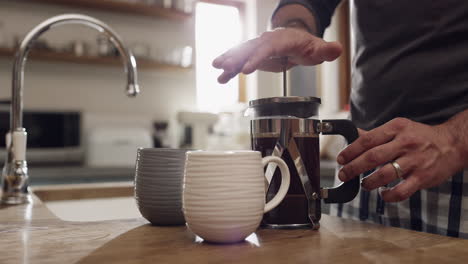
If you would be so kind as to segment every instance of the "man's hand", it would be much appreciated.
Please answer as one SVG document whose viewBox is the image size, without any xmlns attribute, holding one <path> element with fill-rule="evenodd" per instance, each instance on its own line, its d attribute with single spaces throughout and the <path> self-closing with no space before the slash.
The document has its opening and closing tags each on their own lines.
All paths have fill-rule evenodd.
<svg viewBox="0 0 468 264">
<path fill-rule="evenodd" d="M 288 62 L 287 69 L 297 65 L 314 65 L 319 64 L 325 61 L 332 61 L 339 57 L 342 51 L 341 45 L 336 42 L 327 42 L 311 34 L 305 30 L 294 28 L 278 28 L 272 31 L 268 31 L 257 37 L 229 50 L 217 58 L 213 62 L 213 67 L 225 70 L 218 78 L 218 82 L 222 83 L 226 83 L 239 73 L 249 74 L 257 70 L 261 70 L 273 72 L 279 72 L 283 70 L 282 57 L 288 57 Z"/>
<path fill-rule="evenodd" d="M 362 180 L 362 188 L 372 190 L 386 185 L 398 179 L 397 171 L 390 163 L 395 160 L 401 168 L 401 175 L 402 181 L 394 187 L 379 189 L 384 200 L 388 202 L 397 202 L 407 199 L 418 190 L 439 185 L 464 167 L 463 154 L 457 144 L 457 139 L 447 125 L 429 126 L 402 118 L 396 118 L 381 126 L 369 131 L 360 131 L 360 137 L 341 152 L 338 156 L 337 160 L 339 164 L 344 165 L 338 175 L 341 181 L 347 181 L 365 172 L 380 166 L 376 171 Z"/>
</svg>

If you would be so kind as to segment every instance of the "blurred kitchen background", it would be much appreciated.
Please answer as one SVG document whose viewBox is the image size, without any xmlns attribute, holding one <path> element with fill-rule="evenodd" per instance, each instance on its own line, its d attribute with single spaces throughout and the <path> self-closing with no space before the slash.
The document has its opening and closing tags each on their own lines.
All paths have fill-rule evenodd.
<svg viewBox="0 0 468 264">
<path fill-rule="evenodd" d="M 123 92 L 126 79 L 118 54 L 106 38 L 85 27 L 71 25 L 54 29 L 48 32 L 37 41 L 26 66 L 24 106 L 26 110 L 24 120 L 28 133 L 28 159 L 32 184 L 132 181 L 137 147 L 169 147 L 199 149 L 250 149 L 249 121 L 242 115 L 249 100 L 282 95 L 282 74 L 260 72 L 236 78 L 227 85 L 220 85 L 215 81 L 219 71 L 211 67 L 212 59 L 230 47 L 258 35 L 269 27 L 269 20 L 278 0 L 32 0 L 26 1 L 0 0 L 0 138 L 1 155 L 5 156 L 3 136 L 9 128 L 9 104 L 11 93 L 12 58 L 16 47 L 29 30 L 51 16 L 67 13 L 81 13 L 104 21 L 118 33 L 137 58 L 141 94 L 135 98 L 128 99 Z M 317 96 L 322 98 L 321 118 L 346 117 L 349 88 L 349 67 L 350 55 L 347 51 L 338 61 L 315 67 L 298 67 L 288 73 L 291 94 L 301 96 Z M 345 2 L 335 15 L 332 25 L 326 32 L 325 39 L 341 41 L 349 51 L 349 13 Z M 323 170 L 332 176 L 334 165 L 333 159 L 340 147 L 338 142 L 328 137 L 321 140 Z"/>
</svg>

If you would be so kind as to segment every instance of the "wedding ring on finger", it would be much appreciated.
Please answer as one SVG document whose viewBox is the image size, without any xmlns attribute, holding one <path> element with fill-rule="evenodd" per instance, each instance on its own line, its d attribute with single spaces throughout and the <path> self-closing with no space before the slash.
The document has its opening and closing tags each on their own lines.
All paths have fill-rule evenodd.
<svg viewBox="0 0 468 264">
<path fill-rule="evenodd" d="M 403 176 L 403 171 L 400 165 L 395 161 L 394 161 L 390 163 L 393 167 L 394 168 L 398 178 L 400 179 L 404 179 Z"/>
</svg>

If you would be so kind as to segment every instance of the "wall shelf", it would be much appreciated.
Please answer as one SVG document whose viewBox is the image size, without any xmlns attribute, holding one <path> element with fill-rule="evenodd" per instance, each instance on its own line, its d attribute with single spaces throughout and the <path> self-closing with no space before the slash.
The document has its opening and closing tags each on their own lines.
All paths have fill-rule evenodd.
<svg viewBox="0 0 468 264">
<path fill-rule="evenodd" d="M 77 56 L 71 53 L 64 52 L 46 51 L 36 51 L 32 50 L 28 59 L 55 62 L 61 62 L 79 64 L 91 65 L 114 66 L 122 67 L 121 57 L 102 57 L 85 55 L 81 56 Z M 160 63 L 152 60 L 144 59 L 140 58 L 136 58 L 137 64 L 138 69 L 161 70 L 188 70 L 192 68 L 190 67 L 184 68 L 184 67 Z M 8 58 L 12 59 L 15 53 L 15 50 L 0 47 L 0 57 Z"/>
<path fill-rule="evenodd" d="M 53 4 L 72 7 L 87 8 L 96 10 L 118 12 L 122 13 L 139 15 L 151 17 L 158 17 L 170 19 L 175 20 L 185 20 L 191 18 L 191 14 L 188 14 L 173 8 L 166 8 L 154 5 L 149 5 L 142 2 L 137 2 L 109 0 L 26 0 L 30 2 L 40 3 Z"/>
</svg>

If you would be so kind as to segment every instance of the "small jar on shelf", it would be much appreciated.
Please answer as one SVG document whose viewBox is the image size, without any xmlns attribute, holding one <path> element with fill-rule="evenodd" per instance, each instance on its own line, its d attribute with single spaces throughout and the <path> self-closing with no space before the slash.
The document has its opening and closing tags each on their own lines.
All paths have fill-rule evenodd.
<svg viewBox="0 0 468 264">
<path fill-rule="evenodd" d="M 159 6 L 164 8 L 168 8 L 168 9 L 173 7 L 173 0 L 146 0 L 146 2 L 147 4 Z"/>
<path fill-rule="evenodd" d="M 8 46 L 8 42 L 6 38 L 6 34 L 4 26 L 2 21 L 0 21 L 0 48 L 7 48 Z"/>
<path fill-rule="evenodd" d="M 173 6 L 176 10 L 189 14 L 193 13 L 194 7 L 196 1 L 194 0 L 174 0 Z"/>
</svg>

